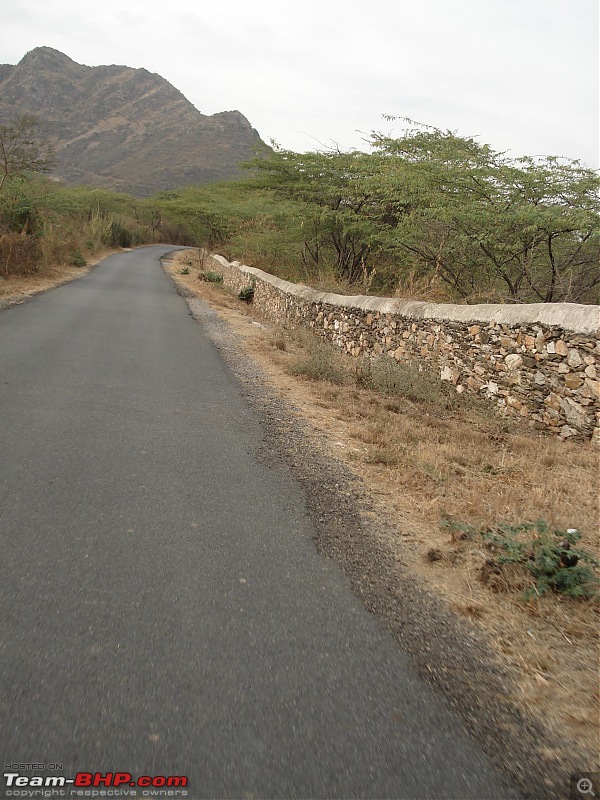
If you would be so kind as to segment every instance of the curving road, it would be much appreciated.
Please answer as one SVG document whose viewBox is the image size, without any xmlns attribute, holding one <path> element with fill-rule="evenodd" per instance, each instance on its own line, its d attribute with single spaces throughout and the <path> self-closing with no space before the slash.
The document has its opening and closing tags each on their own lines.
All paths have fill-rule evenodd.
<svg viewBox="0 0 600 800">
<path fill-rule="evenodd" d="M 442 700 L 414 674 L 400 648 L 356 599 L 336 564 L 317 554 L 301 491 L 286 472 L 268 468 L 256 458 L 262 432 L 235 379 L 160 267 L 159 256 L 174 248 L 152 246 L 111 257 L 82 279 L 0 313 L 0 756 L 4 763 L 61 763 L 68 776 L 80 771 L 189 776 L 189 798 L 516 798 L 518 793 L 506 786 Z"/>
</svg>

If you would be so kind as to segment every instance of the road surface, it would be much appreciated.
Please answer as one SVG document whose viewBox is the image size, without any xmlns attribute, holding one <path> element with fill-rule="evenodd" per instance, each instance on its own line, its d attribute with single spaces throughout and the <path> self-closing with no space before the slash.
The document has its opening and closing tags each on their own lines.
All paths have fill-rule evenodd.
<svg viewBox="0 0 600 800">
<path fill-rule="evenodd" d="M 171 248 L 153 246 L 110 257 L 86 277 L 0 313 L 0 756 L 5 764 L 44 763 L 47 775 L 124 771 L 136 776 L 188 776 L 188 798 L 514 798 L 517 791 L 506 786 L 443 700 L 416 676 L 398 644 L 362 606 L 336 564 L 317 553 L 301 490 L 285 470 L 267 466 L 257 458 L 262 431 L 236 380 L 159 265 L 159 257 Z M 53 763 L 63 764 L 63 773 L 47 769 Z"/>
</svg>

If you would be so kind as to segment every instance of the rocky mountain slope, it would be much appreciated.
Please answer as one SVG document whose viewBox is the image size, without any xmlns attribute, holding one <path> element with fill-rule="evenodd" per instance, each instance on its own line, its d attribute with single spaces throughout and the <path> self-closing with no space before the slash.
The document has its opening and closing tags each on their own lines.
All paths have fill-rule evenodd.
<svg viewBox="0 0 600 800">
<path fill-rule="evenodd" d="M 208 116 L 202 114 L 174 87 L 159 75 L 125 66 L 107 66 L 89 67 L 77 63 L 58 51 L 47 47 L 31 50 L 17 65 L 0 64 L 0 121 L 5 122 L 21 113 L 32 113 L 44 122 L 46 131 L 56 146 L 57 166 L 53 175 L 69 183 L 87 184 L 144 195 L 192 183 L 201 184 L 238 175 L 238 163 L 253 156 L 255 147 L 263 145 L 257 132 L 239 111 L 227 111 Z"/>
</svg>

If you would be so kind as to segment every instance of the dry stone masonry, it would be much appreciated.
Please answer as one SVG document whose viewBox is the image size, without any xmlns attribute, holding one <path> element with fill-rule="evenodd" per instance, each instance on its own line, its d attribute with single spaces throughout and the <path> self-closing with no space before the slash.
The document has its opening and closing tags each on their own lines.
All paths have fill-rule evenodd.
<svg viewBox="0 0 600 800">
<path fill-rule="evenodd" d="M 436 370 L 442 380 L 451 382 L 459 393 L 466 392 L 486 396 L 505 413 L 525 416 L 535 428 L 548 430 L 564 438 L 586 438 L 600 446 L 600 306 L 569 304 L 470 305 L 435 304 L 365 296 L 341 296 L 290 283 L 257 269 L 214 255 L 204 259 L 204 268 L 222 273 L 225 285 L 237 291 L 251 284 L 255 285 L 254 302 L 261 312 L 275 322 L 308 327 L 352 356 L 377 355 L 420 364 Z"/>
</svg>

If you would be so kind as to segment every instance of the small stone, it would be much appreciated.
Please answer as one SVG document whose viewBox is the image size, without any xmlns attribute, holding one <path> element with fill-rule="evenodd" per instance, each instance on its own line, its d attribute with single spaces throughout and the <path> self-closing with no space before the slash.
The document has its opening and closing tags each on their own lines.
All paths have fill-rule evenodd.
<svg viewBox="0 0 600 800">
<path fill-rule="evenodd" d="M 546 377 L 543 372 L 539 371 L 537 371 L 534 376 L 534 381 L 536 385 L 540 385 L 541 386 L 545 385 L 546 381 Z"/>
<path fill-rule="evenodd" d="M 508 407 L 512 408 L 517 411 L 521 410 L 523 406 L 522 402 L 516 398 L 508 394 L 506 398 L 506 403 Z"/>
<path fill-rule="evenodd" d="M 570 372 L 569 368 L 567 364 L 563 362 L 561 362 L 558 366 L 557 372 L 561 374 L 566 374 Z"/>
<path fill-rule="evenodd" d="M 497 383 L 493 381 L 489 381 L 487 385 L 487 388 L 488 394 L 492 395 L 496 395 L 499 391 L 499 387 Z"/>
<path fill-rule="evenodd" d="M 567 364 L 572 368 L 576 368 L 582 365 L 583 361 L 578 350 L 573 348 L 568 351 Z"/>
<path fill-rule="evenodd" d="M 596 381 L 586 378 L 585 383 L 586 388 L 591 392 L 592 396 L 599 400 L 600 400 L 600 381 Z"/>
<path fill-rule="evenodd" d="M 570 398 L 565 398 L 560 401 L 561 407 L 565 415 L 567 421 L 570 425 L 579 429 L 587 424 L 588 420 L 585 409 L 580 405 Z"/>
<path fill-rule="evenodd" d="M 583 383 L 583 379 L 578 374 L 570 373 L 566 375 L 564 383 L 566 387 L 572 390 L 575 390 L 581 387 Z"/>
<path fill-rule="evenodd" d="M 586 355 L 583 360 L 586 365 L 594 365 L 596 362 L 596 358 L 595 360 L 594 356 Z"/>
<path fill-rule="evenodd" d="M 556 346 L 555 342 L 551 341 L 549 341 L 546 347 L 546 350 L 548 354 L 556 354 Z"/>
<path fill-rule="evenodd" d="M 524 338 L 525 347 L 529 350 L 534 350 L 536 345 L 536 341 L 534 337 L 527 334 Z"/>
<path fill-rule="evenodd" d="M 478 325 L 473 325 L 468 328 L 468 332 L 473 336 L 475 336 L 481 333 L 481 327 Z"/>
<path fill-rule="evenodd" d="M 585 375 L 589 378 L 593 380 L 595 380 L 597 376 L 597 371 L 595 365 L 591 364 L 593 365 L 588 365 L 585 369 Z"/>
<path fill-rule="evenodd" d="M 563 356 L 567 356 L 569 352 L 568 346 L 566 344 L 563 340 L 558 340 L 555 344 L 555 352 L 559 355 Z"/>
<path fill-rule="evenodd" d="M 453 371 L 451 367 L 447 365 L 444 365 L 441 370 L 440 375 L 440 379 L 443 381 L 448 381 L 448 382 L 452 381 Z"/>
<path fill-rule="evenodd" d="M 561 429 L 560 434 L 561 438 L 564 439 L 569 438 L 577 434 L 578 432 L 577 430 L 567 425 L 563 425 Z"/>
<path fill-rule="evenodd" d="M 549 408 L 559 412 L 560 409 L 560 402 L 561 398 L 555 393 L 550 393 L 544 400 L 544 404 Z"/>
<path fill-rule="evenodd" d="M 522 366 L 523 362 L 522 357 L 518 354 L 511 354 L 506 356 L 505 361 L 507 368 L 512 371 L 518 369 Z"/>
</svg>

